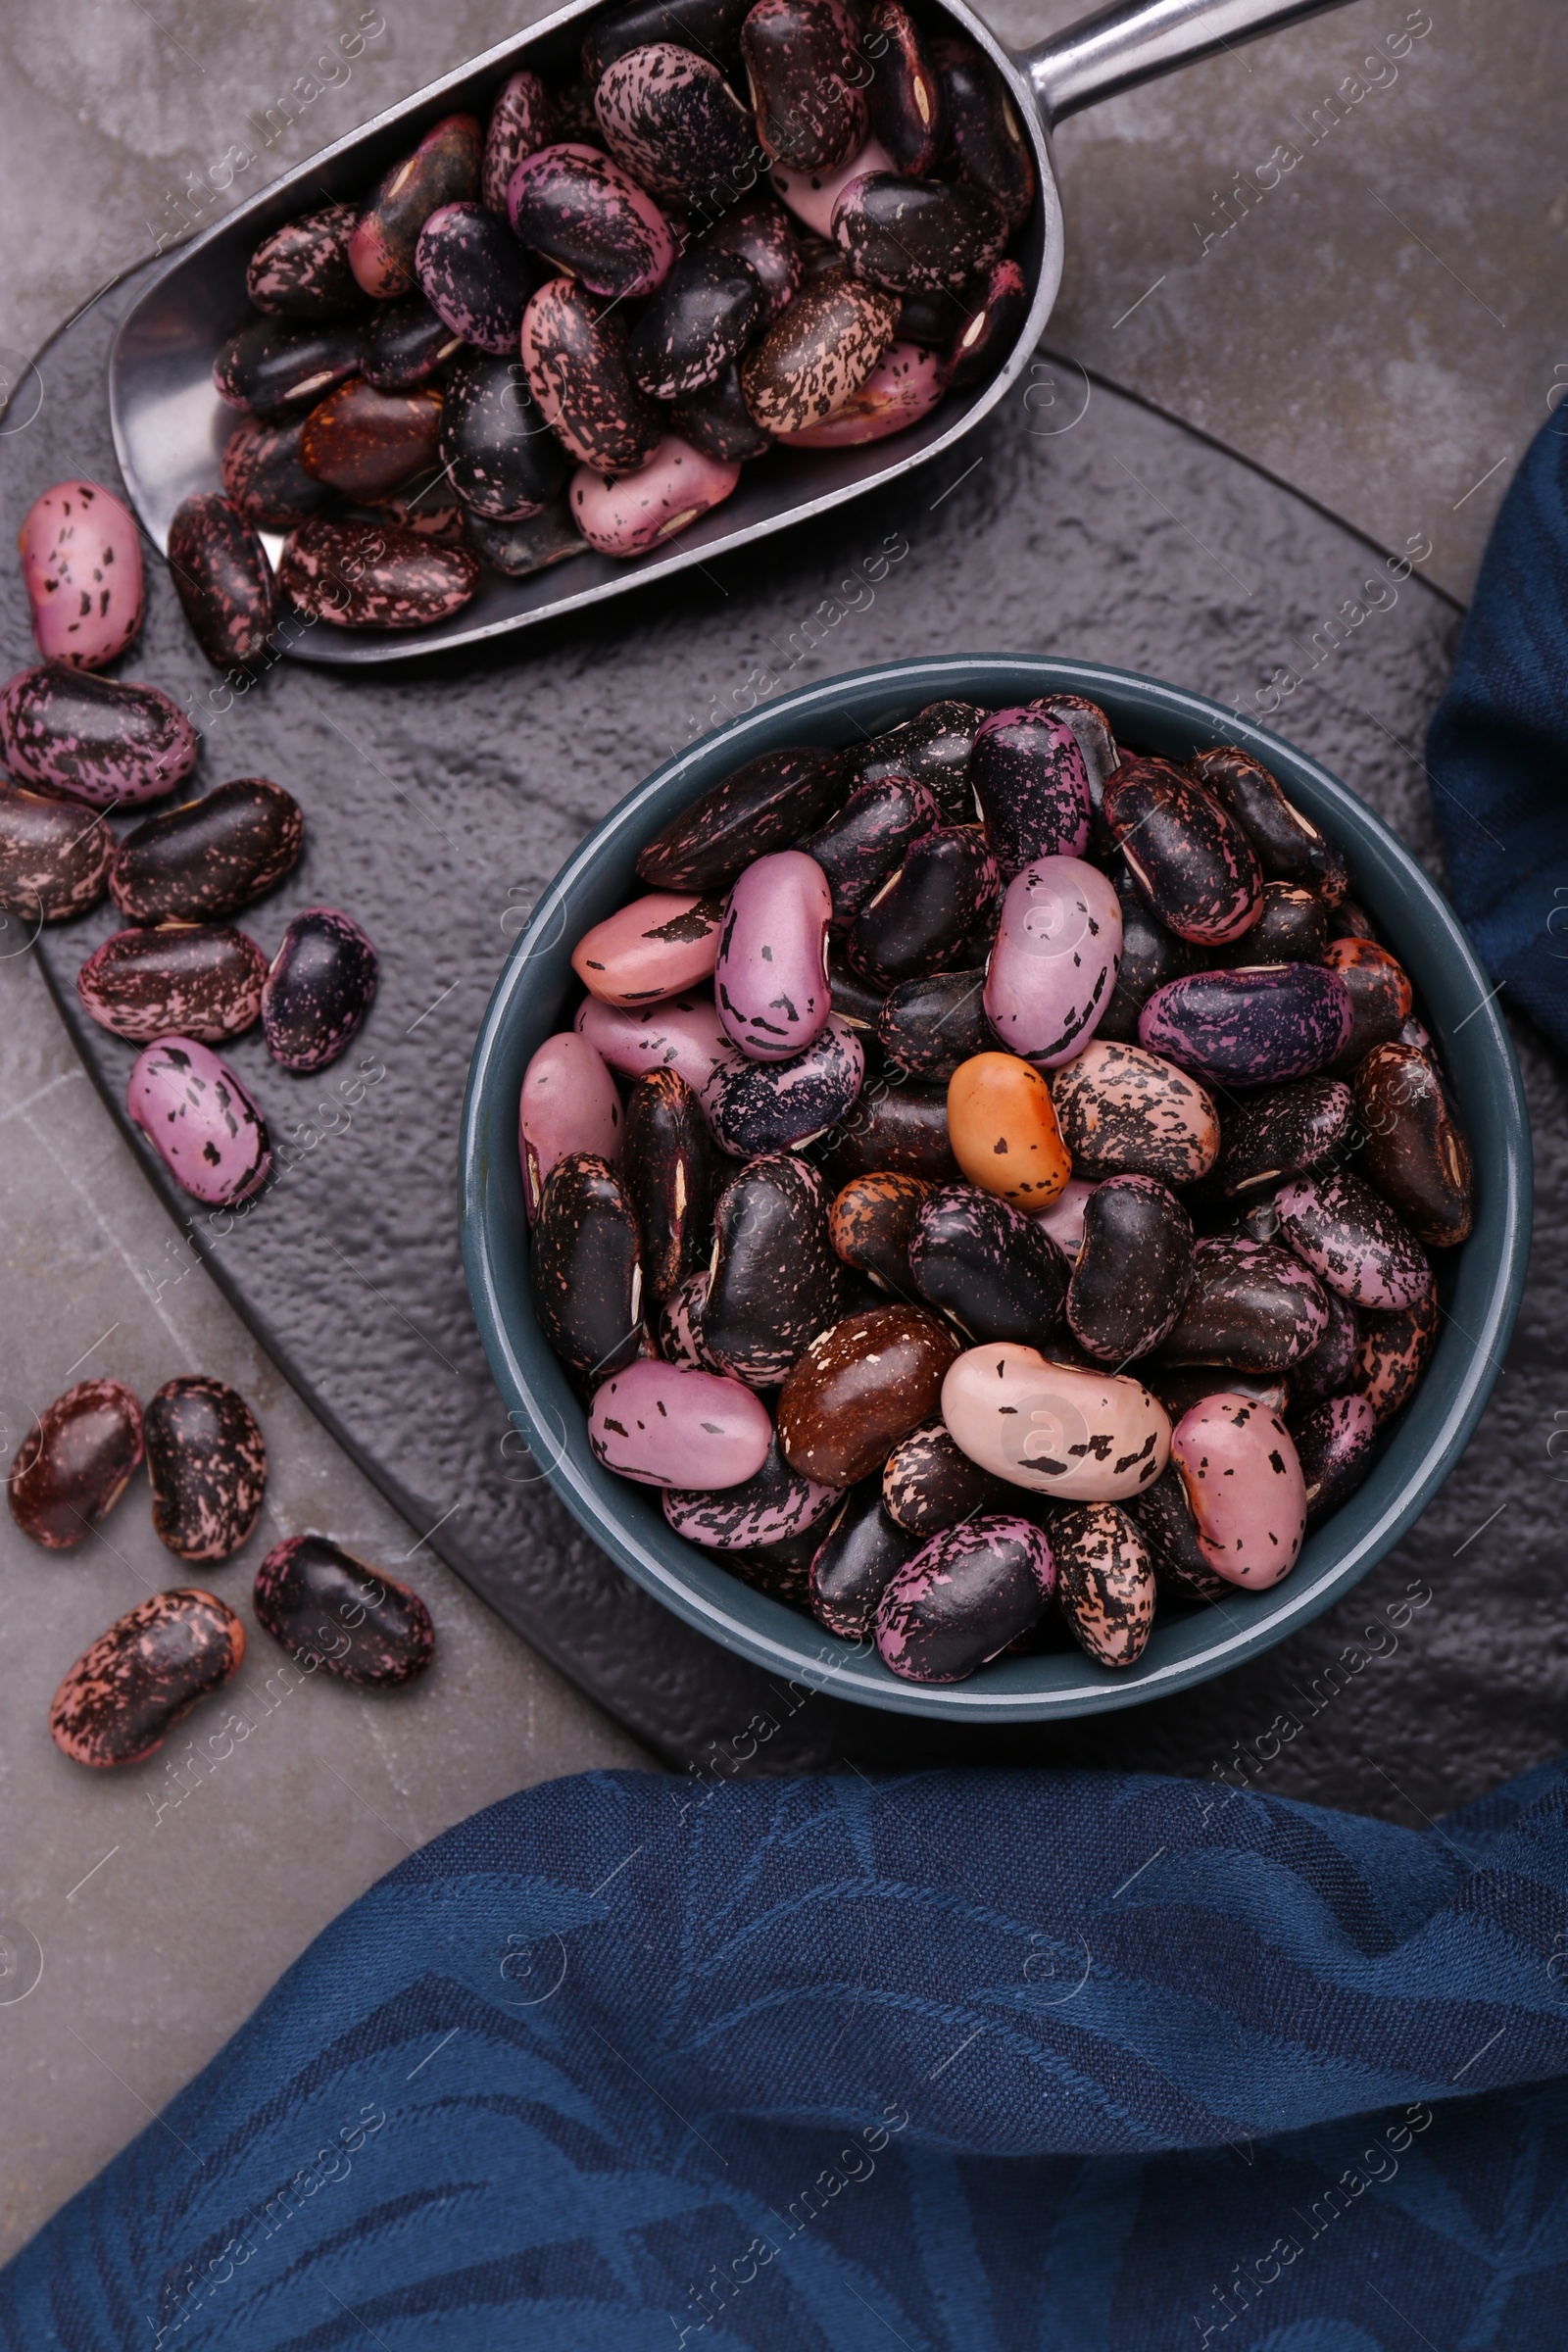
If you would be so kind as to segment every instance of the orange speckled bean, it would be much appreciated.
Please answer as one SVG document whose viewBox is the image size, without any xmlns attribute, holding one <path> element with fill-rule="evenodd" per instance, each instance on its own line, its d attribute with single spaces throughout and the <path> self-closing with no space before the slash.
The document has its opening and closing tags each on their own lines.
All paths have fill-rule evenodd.
<svg viewBox="0 0 1568 2352">
<path fill-rule="evenodd" d="M 1062 1141 L 1049 1088 L 1039 1072 L 1017 1056 L 999 1052 L 979 1054 L 960 1064 L 948 1085 L 948 1121 L 953 1152 L 965 1176 L 979 1188 L 1006 1199 L 1025 1210 L 1043 1209 L 1063 1191 L 1072 1174 L 1072 1162 Z"/>
</svg>

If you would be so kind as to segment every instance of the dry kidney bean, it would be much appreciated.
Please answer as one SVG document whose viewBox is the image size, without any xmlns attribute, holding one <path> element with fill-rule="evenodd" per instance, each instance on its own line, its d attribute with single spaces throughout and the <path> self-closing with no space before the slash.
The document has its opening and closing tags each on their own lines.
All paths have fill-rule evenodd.
<svg viewBox="0 0 1568 2352">
<path fill-rule="evenodd" d="M 35 922 L 54 922 L 84 912 L 100 901 L 106 886 L 115 841 L 102 817 L 84 820 L 79 805 L 0 780 L 0 907 Z"/>
<path fill-rule="evenodd" d="M 84 1540 L 114 1506 L 144 1456 L 144 1426 L 140 1405 L 132 1390 L 110 1378 L 80 1382 L 51 1402 L 28 1431 L 14 1458 L 8 1478 L 10 1509 L 17 1526 L 33 1541 L 51 1549 L 71 1548 Z"/>
<path fill-rule="evenodd" d="M 292 1655 L 357 1687 L 397 1688 L 411 1681 L 429 1665 L 434 1649 L 434 1629 L 426 1603 L 412 1588 L 376 1573 L 329 1539 L 309 1532 L 283 1541 L 268 1553 L 257 1573 L 252 1596 L 262 1628 Z"/>
<path fill-rule="evenodd" d="M 375 948 L 352 918 L 337 908 L 320 906 L 304 909 L 292 919 L 268 972 L 262 996 L 261 1016 L 270 1054 L 286 1069 L 307 1073 L 326 1066 L 345 1051 L 366 1020 L 376 992 L 379 965 Z"/>
<path fill-rule="evenodd" d="M 534 1257 L 540 1322 L 571 1372 L 595 1375 L 589 1445 L 604 1468 L 663 1488 L 665 1522 L 756 1588 L 854 1641 L 875 1630 L 886 1665 L 912 1680 L 955 1679 L 1026 1638 L 1053 1596 L 1057 1621 L 1099 1664 L 1124 1670 L 1144 1651 L 1159 1598 L 1189 1604 L 1274 1584 L 1373 1461 L 1373 1433 L 1410 1398 L 1438 1327 L 1437 1296 L 1422 1245 L 1397 1212 L 1460 1239 L 1468 1211 L 1468 1152 L 1389 952 L 1355 931 L 1336 854 L 1243 753 L 1199 775 L 1121 753 L 1096 706 L 1061 695 L 991 715 L 967 704 L 937 704 L 845 758 L 815 749 L 763 754 L 709 791 L 642 852 L 637 898 L 576 944 L 588 1002 L 530 1065 L 518 1113 L 526 1199 L 546 1198 Z M 1334 1077 L 1355 1013 L 1340 965 L 1382 990 L 1402 1033 Z M 550 1207 L 559 1190 L 578 1205 L 564 1246 Z M 581 1230 L 592 1229 L 576 1290 L 570 1256 Z M 1119 1016 L 1145 1043 L 1104 1034 Z M 1200 1077 L 1227 1080 L 1218 1109 Z"/>
<path fill-rule="evenodd" d="M 278 572 L 280 586 L 303 614 L 340 626 L 406 630 L 432 626 L 470 602 L 478 582 L 479 563 L 466 548 L 435 545 L 411 530 L 369 522 L 340 521 L 318 516 L 293 529 L 285 543 Z"/>
<path fill-rule="evenodd" d="M 110 895 L 121 911 L 136 923 L 198 922 L 236 912 L 274 887 L 299 859 L 305 841 L 304 813 L 291 795 L 266 778 L 243 778 L 219 787 L 205 797 L 144 820 L 122 839 L 114 854 L 109 872 Z"/>
<path fill-rule="evenodd" d="M 833 235 L 858 277 L 895 293 L 942 290 L 956 293 L 969 278 L 989 269 L 1000 258 L 1008 234 L 1006 220 L 992 199 L 977 186 L 913 178 L 873 169 L 857 175 L 836 199 L 831 218 Z"/>
<path fill-rule="evenodd" d="M 934 43 L 951 138 L 965 177 L 992 197 L 1011 229 L 1021 224 L 1033 206 L 1037 183 L 1031 151 L 1007 91 L 993 66 L 971 42 L 946 37 Z"/>
<path fill-rule="evenodd" d="M 249 1539 L 261 1511 L 267 1473 L 267 1451 L 263 1434 L 246 1399 L 230 1386 L 211 1377 L 192 1375 L 172 1379 L 157 1392 L 146 1409 L 146 1446 L 155 1531 L 168 1549 L 191 1563 L 218 1563 L 227 1558 Z"/>
<path fill-rule="evenodd" d="M 35 639 L 41 658 L 87 669 L 98 669 L 124 653 L 140 629 L 146 602 L 138 530 L 132 515 L 108 491 L 84 479 L 59 483 L 36 499 L 24 519 L 18 541 Z"/>
<path fill-rule="evenodd" d="M 388 171 L 359 219 L 348 240 L 348 259 L 356 280 L 365 293 L 382 301 L 408 294 L 414 286 L 416 254 L 422 227 L 433 212 L 450 203 L 469 200 L 477 195 L 484 135 L 474 117 L 458 114 L 442 119 L 423 136 L 415 152 Z"/>
<path fill-rule="evenodd" d="M 238 1078 L 204 1043 L 186 1036 L 167 1034 L 145 1047 L 132 1068 L 126 1090 L 127 1112 L 184 1191 L 209 1205 L 232 1205 L 248 1199 L 264 1185 L 271 1165 L 270 1144 L 262 1112 Z"/>
<path fill-rule="evenodd" d="M 365 384 L 382 393 L 410 393 L 429 384 L 441 368 L 463 350 L 463 340 L 418 292 L 398 301 L 380 304 L 363 330 L 361 342 L 361 371 Z"/>
<path fill-rule="evenodd" d="M 425 299 L 449 330 L 480 351 L 509 358 L 514 353 L 523 311 L 543 272 L 520 249 L 505 223 L 475 202 L 460 201 L 440 207 L 426 218 L 416 248 L 415 270 Z"/>
<path fill-rule="evenodd" d="M 920 177 L 930 173 L 941 155 L 948 127 L 942 80 L 919 30 L 901 0 L 877 0 L 867 19 L 862 47 L 877 67 L 866 91 L 871 126 L 897 171 Z"/>
<path fill-rule="evenodd" d="M 864 382 L 895 337 L 898 306 L 893 294 L 835 272 L 808 283 L 752 347 L 740 369 L 746 403 L 756 423 L 769 433 L 789 433 L 826 422 Z"/>
<path fill-rule="evenodd" d="M 961 1681 L 1030 1629 L 1043 1614 L 1056 1584 L 1052 1545 L 1041 1530 L 1022 1518 L 997 1514 L 977 1517 L 933 1537 L 894 1575 L 877 1605 L 876 1643 L 884 1665 L 902 1678 L 930 1685 Z"/>
<path fill-rule="evenodd" d="M 589 293 L 620 300 L 649 294 L 664 280 L 676 256 L 670 225 L 659 204 L 610 158 L 588 146 L 566 140 L 536 151 L 515 168 L 509 186 L 508 214 L 516 238 L 559 269 L 568 271 Z"/>
<path fill-rule="evenodd" d="M 481 166 L 481 194 L 484 205 L 491 213 L 506 217 L 509 182 L 518 163 L 552 139 L 555 110 L 549 90 L 537 73 L 522 68 L 509 78 L 494 101 L 487 127 Z"/>
<path fill-rule="evenodd" d="M 442 395 L 430 389 L 380 390 L 357 376 L 335 387 L 306 418 L 300 445 L 301 464 L 312 476 L 359 504 L 376 500 L 430 467 L 436 459 L 443 408 Z"/>
<path fill-rule="evenodd" d="M 98 808 L 127 808 L 164 796 L 186 777 L 195 763 L 200 743 L 193 725 L 169 696 L 154 688 L 128 684 L 53 662 L 17 673 L 0 692 L 0 755 L 13 779 Z"/>
<path fill-rule="evenodd" d="M 57 1745 L 72 1760 L 97 1768 L 133 1763 L 154 1752 L 176 1723 L 201 1699 L 237 1672 L 245 1653 L 244 1624 L 221 1600 L 197 1588 L 155 1593 L 115 1622 L 73 1666 L 56 1692 L 50 1711 L 50 1732 Z"/>
<path fill-rule="evenodd" d="M 221 465 L 222 489 L 239 514 L 259 528 L 286 531 L 331 503 L 332 491 L 306 471 L 301 457 L 305 417 L 275 422 L 247 416 L 226 440 Z"/>
<path fill-rule="evenodd" d="M 1339 906 L 1348 887 L 1348 871 L 1342 852 L 1304 814 L 1288 802 L 1276 780 L 1254 757 L 1236 747 L 1217 747 L 1198 754 L 1188 763 L 1190 772 L 1227 808 L 1245 831 L 1266 875 L 1311 886 L 1330 907 Z"/>
<path fill-rule="evenodd" d="M 355 278 L 349 257 L 349 243 L 358 218 L 357 207 L 335 202 L 284 224 L 256 247 L 247 269 L 247 293 L 258 310 L 305 318 L 336 318 L 357 315 L 367 308 L 367 298 Z"/>
<path fill-rule="evenodd" d="M 359 369 L 365 332 L 359 323 L 291 323 L 264 318 L 241 329 L 220 352 L 212 369 L 215 388 L 226 404 L 269 419 L 311 405 Z"/>
<path fill-rule="evenodd" d="M 244 934 L 228 927 L 181 924 L 165 929 L 122 931 L 105 940 L 80 968 L 76 982 L 78 1000 L 90 1017 L 119 1036 L 142 1044 L 175 1032 L 212 1046 L 248 1029 L 260 1015 L 268 966 L 260 948 Z"/>
<path fill-rule="evenodd" d="M 1338 975 L 1349 996 L 1352 1015 L 1349 1033 L 1340 1054 L 1338 1067 L 1352 1073 L 1374 1046 L 1396 1040 L 1412 1009 L 1413 993 L 1407 976 L 1394 956 L 1374 941 L 1358 937 L 1334 939 L 1326 950 L 1325 962 Z"/>
</svg>

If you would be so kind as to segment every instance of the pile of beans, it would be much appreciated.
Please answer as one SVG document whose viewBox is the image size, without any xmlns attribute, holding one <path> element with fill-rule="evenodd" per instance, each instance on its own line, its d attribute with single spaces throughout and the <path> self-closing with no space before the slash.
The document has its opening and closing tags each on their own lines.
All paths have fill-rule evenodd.
<svg viewBox="0 0 1568 2352">
<path fill-rule="evenodd" d="M 913 424 L 1006 355 L 1029 308 L 1023 271 L 1006 251 L 1037 193 L 1032 155 L 1000 75 L 972 43 L 926 36 L 900 0 L 641 0 L 590 24 L 577 85 L 552 89 L 529 69 L 511 75 L 484 125 L 468 113 L 445 117 L 357 203 L 332 202 L 274 230 L 253 253 L 246 282 L 259 316 L 226 343 L 214 368 L 220 397 L 246 415 L 222 453 L 222 492 L 189 498 L 175 515 L 169 552 L 198 637 L 216 662 L 255 662 L 275 620 L 279 587 L 309 618 L 373 629 L 425 627 L 464 608 L 485 566 L 518 577 L 590 548 L 625 560 L 667 542 L 732 495 L 747 461 L 876 441 Z M 260 532 L 287 532 L 275 581 Z"/>
<path fill-rule="evenodd" d="M 91 1019 L 141 1049 L 127 1082 L 127 1109 L 187 1194 L 215 1207 L 244 1202 L 267 1182 L 274 1161 L 263 1110 L 214 1049 L 261 1021 L 270 1057 L 286 1072 L 309 1077 L 334 1061 L 359 1033 L 378 986 L 377 951 L 348 913 L 320 905 L 293 916 L 272 957 L 228 919 L 270 891 L 297 866 L 305 846 L 304 814 L 292 795 L 269 779 L 245 776 L 154 815 L 140 812 L 190 778 L 200 741 L 187 716 L 165 692 L 99 674 L 132 645 L 144 616 L 144 582 L 136 523 L 102 487 L 82 480 L 57 483 L 30 508 L 19 537 L 41 664 L 18 673 L 0 694 L 0 908 L 36 927 L 83 915 L 108 895 L 128 923 L 94 950 L 77 974 L 78 999 Z M 117 839 L 108 819 L 117 812 L 131 819 Z"/>
<path fill-rule="evenodd" d="M 50 1403 L 25 1436 L 7 1476 L 11 1513 L 24 1535 L 53 1552 L 75 1547 L 113 1510 L 145 1460 L 155 1533 L 178 1560 L 201 1569 L 221 1565 L 250 1539 L 262 1510 L 267 1473 L 266 1441 L 248 1402 L 234 1388 L 210 1377 L 186 1374 L 167 1382 L 143 1409 L 133 1390 L 113 1378 L 80 1382 Z M 155 1752 L 175 1723 L 237 1671 L 246 1653 L 245 1625 L 232 1608 L 202 1588 L 156 1592 L 110 1626 L 69 1671 L 53 1699 L 49 1724 L 57 1745 L 74 1760 L 93 1767 L 134 1763 Z M 286 1539 L 270 1551 L 257 1572 L 253 1597 L 260 1625 L 292 1657 L 357 1685 L 387 1688 L 409 1682 L 430 1662 L 435 1639 L 428 1609 L 413 1590 L 379 1576 L 326 1538 L 309 1534 Z"/>
<path fill-rule="evenodd" d="M 913 1682 L 954 1683 L 1004 1651 L 1076 1642 L 1106 1669 L 1134 1664 L 1162 1606 L 1270 1588 L 1291 1572 L 1304 1539 L 1355 1490 L 1421 1376 L 1440 1319 L 1430 1252 L 1459 1245 L 1471 1230 L 1471 1153 L 1406 974 L 1350 897 L 1347 860 L 1249 752 L 1219 744 L 1181 764 L 1119 748 L 1096 705 L 1060 694 L 1005 710 L 942 702 L 851 755 L 805 746 L 761 755 L 699 799 L 642 850 L 641 895 L 582 937 L 571 961 L 587 993 L 571 1024 L 535 1053 L 520 1088 L 519 1138 L 537 1319 L 584 1403 L 591 1452 L 609 1471 L 659 1490 L 671 1528 Z"/>
</svg>

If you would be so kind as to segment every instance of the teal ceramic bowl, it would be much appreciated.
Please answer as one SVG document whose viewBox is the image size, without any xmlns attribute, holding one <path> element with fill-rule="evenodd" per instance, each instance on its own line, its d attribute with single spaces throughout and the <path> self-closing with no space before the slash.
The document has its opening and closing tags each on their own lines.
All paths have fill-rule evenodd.
<svg viewBox="0 0 1568 2352">
<path fill-rule="evenodd" d="M 1413 1526 L 1466 1446 L 1499 1369 L 1524 1283 L 1530 1232 L 1530 1143 L 1520 1074 L 1489 982 L 1453 911 L 1414 858 L 1356 795 L 1290 745 L 1206 699 L 1142 676 L 1098 665 L 1042 659 L 979 656 L 905 662 L 848 674 L 791 695 L 712 734 L 655 772 L 587 838 L 539 902 L 494 991 L 472 1058 L 462 1131 L 463 1237 L 469 1291 L 483 1342 L 506 1404 L 569 1511 L 632 1579 L 710 1639 L 767 1670 L 872 1707 L 976 1723 L 1033 1721 L 1136 1705 L 1208 1680 L 1276 1643 L 1340 1598 Z M 535 1321 L 517 1149 L 516 1104 L 527 1060 L 578 1000 L 568 957 L 578 937 L 634 892 L 638 849 L 680 808 L 753 755 L 791 743 L 858 744 L 944 697 L 1005 708 L 1050 691 L 1072 691 L 1103 706 L 1120 740 L 1177 760 L 1220 741 L 1246 746 L 1269 765 L 1289 795 L 1347 849 L 1356 893 L 1407 968 L 1446 1059 L 1475 1153 L 1479 1207 L 1472 1237 L 1458 1251 L 1439 1253 L 1443 1332 L 1419 1392 L 1361 1490 L 1305 1545 L 1294 1574 L 1270 1592 L 1236 1592 L 1216 1608 L 1161 1612 L 1140 1664 L 1115 1675 L 1074 1652 L 1001 1659 L 956 1687 L 924 1688 L 895 1679 L 876 1658 L 752 1589 L 669 1530 L 651 1492 L 611 1476 L 591 1458 L 582 1414 Z"/>
</svg>

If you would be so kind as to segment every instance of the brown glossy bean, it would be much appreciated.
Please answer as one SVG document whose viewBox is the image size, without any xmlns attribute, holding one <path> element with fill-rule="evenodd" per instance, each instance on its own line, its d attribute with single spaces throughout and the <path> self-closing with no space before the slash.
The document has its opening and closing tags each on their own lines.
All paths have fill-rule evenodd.
<svg viewBox="0 0 1568 2352">
<path fill-rule="evenodd" d="M 189 1563 L 218 1563 L 227 1558 L 247 1541 L 260 1515 L 267 1478 L 267 1451 L 263 1434 L 246 1399 L 227 1383 L 193 1374 L 170 1380 L 150 1400 L 146 1413 L 146 1444 L 155 1531 L 166 1547 Z"/>
<path fill-rule="evenodd" d="M 1413 1046 L 1398 1041 L 1378 1045 L 1363 1059 L 1354 1073 L 1355 1102 L 1361 1125 L 1361 1158 L 1374 1186 L 1398 1208 L 1419 1240 L 1428 1247 L 1452 1248 L 1467 1239 L 1473 1225 L 1473 1163 L 1468 1142 L 1431 1058 Z"/>
<path fill-rule="evenodd" d="M 899 1440 L 935 1413 L 945 1372 L 958 1353 L 956 1342 L 938 1318 L 910 1307 L 889 1305 L 850 1316 L 814 1339 L 790 1373 L 780 1396 L 777 1421 L 779 1439 L 791 1466 L 827 1485 L 848 1486 L 880 1470 Z"/>
<path fill-rule="evenodd" d="M 911 1288 L 907 1246 L 921 1207 L 933 1189 L 928 1181 L 886 1169 L 851 1179 L 838 1193 L 829 1210 L 828 1231 L 832 1248 L 844 1262 L 866 1273 L 874 1283 L 898 1297 L 907 1298 Z"/>
<path fill-rule="evenodd" d="M 163 929 L 130 929 L 114 934 L 82 964 L 76 979 L 77 997 L 90 1018 L 115 1034 L 141 1045 L 173 1033 L 212 1045 L 244 1032 L 259 1018 L 268 966 L 261 949 L 246 934 L 226 926 L 181 924 Z"/>
<path fill-rule="evenodd" d="M 60 921 L 86 911 L 103 897 L 115 842 L 102 816 L 88 816 L 79 804 L 27 789 L 0 777 L 0 906 L 29 923 Z"/>
<path fill-rule="evenodd" d="M 1333 1068 L 1350 1074 L 1373 1046 L 1396 1040 L 1413 1007 L 1413 992 L 1407 975 L 1392 954 L 1370 939 L 1340 937 L 1330 942 L 1323 958 L 1329 969 L 1336 972 L 1349 994 L 1352 1010 L 1351 1030 Z"/>
<path fill-rule="evenodd" d="M 257 1572 L 253 1595 L 259 1624 L 292 1656 L 359 1688 L 400 1688 L 426 1669 L 434 1652 L 434 1629 L 427 1605 L 414 1589 L 372 1570 L 330 1540 L 312 1532 L 285 1539 L 269 1552 Z"/>
<path fill-rule="evenodd" d="M 711 1230 L 712 1152 L 707 1120 L 695 1090 L 674 1070 L 651 1071 L 634 1083 L 626 1100 L 622 1174 L 638 1219 L 645 1286 L 649 1298 L 662 1304 L 707 1258 Z"/>
<path fill-rule="evenodd" d="M 115 1622 L 73 1666 L 56 1692 L 50 1711 L 50 1732 L 58 1747 L 74 1761 L 96 1768 L 134 1763 L 155 1751 L 174 1725 L 200 1700 L 235 1673 L 245 1657 L 244 1624 L 221 1600 L 198 1588 L 156 1592 Z"/>
<path fill-rule="evenodd" d="M 7 1481 L 12 1517 L 24 1535 L 49 1549 L 67 1549 L 80 1544 L 116 1503 L 144 1456 L 143 1417 L 134 1392 L 112 1378 L 80 1382 L 53 1400 L 29 1429 L 16 1454 Z"/>
</svg>

